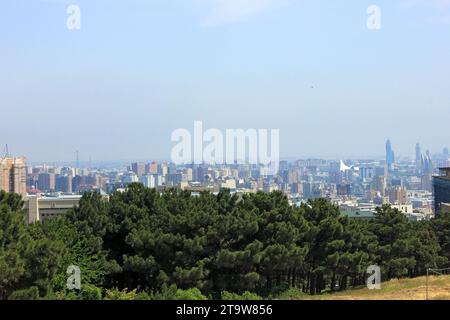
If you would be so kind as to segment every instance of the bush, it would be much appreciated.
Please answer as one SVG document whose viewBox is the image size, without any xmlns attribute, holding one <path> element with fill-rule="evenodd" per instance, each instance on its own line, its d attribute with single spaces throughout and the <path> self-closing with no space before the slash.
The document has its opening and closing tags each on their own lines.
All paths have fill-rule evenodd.
<svg viewBox="0 0 450 320">
<path fill-rule="evenodd" d="M 151 300 L 151 295 L 147 294 L 149 293 L 143 292 L 139 292 L 141 293 L 137 293 L 134 300 Z"/>
<path fill-rule="evenodd" d="M 207 297 L 202 294 L 200 290 L 196 288 L 193 288 L 191 289 L 186 290 L 178 289 L 176 292 L 175 298 L 178 300 L 207 300 Z"/>
<path fill-rule="evenodd" d="M 101 289 L 95 286 L 91 285 L 82 285 L 79 296 L 80 296 L 80 299 L 85 300 L 102 300 L 102 296 Z"/>
<path fill-rule="evenodd" d="M 38 288 L 33 286 L 27 289 L 19 290 L 13 292 L 8 298 L 8 300 L 38 300 L 39 298 L 39 292 Z"/>
<path fill-rule="evenodd" d="M 221 299 L 224 300 L 262 300 L 262 296 L 261 298 L 259 295 L 252 293 L 248 291 L 245 292 L 241 295 L 234 293 L 232 293 L 225 291 L 223 293 L 222 291 Z"/>
<path fill-rule="evenodd" d="M 175 285 L 168 286 L 165 284 L 164 284 L 161 289 L 161 291 L 154 293 L 151 294 L 150 297 L 151 300 L 175 300 L 176 298 L 177 290 L 177 286 Z"/>
<path fill-rule="evenodd" d="M 111 289 L 113 290 L 108 290 L 106 291 L 105 300 L 136 300 L 137 295 L 136 290 L 136 289 L 133 290 L 128 292 L 127 288 L 122 290 L 122 291 L 117 290 L 119 289 Z"/>
<path fill-rule="evenodd" d="M 290 288 L 283 292 L 282 292 L 275 296 L 271 296 L 270 298 L 272 299 L 283 300 L 287 300 L 298 299 L 302 297 L 303 296 L 308 296 L 303 291 L 297 288 Z"/>
</svg>

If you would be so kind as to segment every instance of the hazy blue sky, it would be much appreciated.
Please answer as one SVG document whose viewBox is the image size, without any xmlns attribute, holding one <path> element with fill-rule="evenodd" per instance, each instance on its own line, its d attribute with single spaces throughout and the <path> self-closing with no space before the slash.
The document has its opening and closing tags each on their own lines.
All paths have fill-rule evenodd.
<svg viewBox="0 0 450 320">
<path fill-rule="evenodd" d="M 194 120 L 202 120 L 206 128 L 279 128 L 281 157 L 360 157 L 384 155 L 384 141 L 389 137 L 398 155 L 414 155 L 414 144 L 419 141 L 423 148 L 437 152 L 450 145 L 450 0 L 124 0 L 2 0 L 0 14 L 0 145 L 7 143 L 14 154 L 28 156 L 30 160 L 73 160 L 78 149 L 81 159 L 105 160 L 170 158 L 170 134 L 179 127 L 192 130 Z M 367 7 L 373 3 L 382 9 L 381 31 L 371 31 L 366 27 Z M 69 31 L 66 26 L 68 4 L 78 4 L 81 9 L 81 30 Z"/>
</svg>

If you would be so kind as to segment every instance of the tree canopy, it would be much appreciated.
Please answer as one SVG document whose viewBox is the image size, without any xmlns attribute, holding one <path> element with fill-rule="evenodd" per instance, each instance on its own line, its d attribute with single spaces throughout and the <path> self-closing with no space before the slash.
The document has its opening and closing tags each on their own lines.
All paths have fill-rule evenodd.
<svg viewBox="0 0 450 320">
<path fill-rule="evenodd" d="M 315 199 L 299 207 L 291 206 L 282 192 L 247 194 L 239 196 L 224 189 L 216 195 L 204 191 L 196 197 L 187 191 L 169 189 L 162 192 L 145 188 L 140 184 L 131 184 L 126 191 L 113 193 L 107 201 L 97 193 L 85 193 L 79 204 L 65 215 L 30 225 L 26 223 L 19 195 L 0 192 L 0 299 L 215 299 L 275 297 L 291 289 L 310 294 L 319 294 L 328 290 L 342 290 L 365 283 L 367 268 L 371 265 L 381 266 L 383 279 L 422 276 L 428 267 L 444 267 L 449 265 L 450 251 L 450 215 L 443 214 L 433 221 L 411 222 L 399 211 L 388 206 L 379 208 L 373 221 L 353 220 L 341 215 L 338 209 L 325 199 Z M 69 265 L 79 266 L 81 272 L 81 289 L 69 290 L 66 285 L 68 276 L 66 272 Z"/>
</svg>

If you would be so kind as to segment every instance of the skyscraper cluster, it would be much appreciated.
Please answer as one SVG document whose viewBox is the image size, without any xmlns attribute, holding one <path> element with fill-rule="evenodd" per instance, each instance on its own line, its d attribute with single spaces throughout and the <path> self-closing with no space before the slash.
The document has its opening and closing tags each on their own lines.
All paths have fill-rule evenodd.
<svg viewBox="0 0 450 320">
<path fill-rule="evenodd" d="M 421 180 L 421 189 L 431 191 L 432 189 L 432 176 L 434 172 L 434 167 L 432 158 L 429 150 L 427 150 L 424 155 L 421 151 L 421 147 L 419 143 L 416 144 L 416 166 L 418 174 Z"/>
</svg>

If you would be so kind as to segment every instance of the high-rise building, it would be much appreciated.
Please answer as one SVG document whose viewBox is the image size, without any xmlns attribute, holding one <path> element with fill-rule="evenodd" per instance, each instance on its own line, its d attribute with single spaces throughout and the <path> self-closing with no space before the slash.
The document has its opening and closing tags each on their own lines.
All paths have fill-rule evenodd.
<svg viewBox="0 0 450 320">
<path fill-rule="evenodd" d="M 86 184 L 91 186 L 93 188 L 98 188 L 102 186 L 102 177 L 98 174 L 90 174 L 86 176 Z"/>
<path fill-rule="evenodd" d="M 374 186 L 374 190 L 378 191 L 379 192 L 381 197 L 384 197 L 386 193 L 387 184 L 386 177 L 384 176 L 377 176 L 373 181 Z"/>
<path fill-rule="evenodd" d="M 132 163 L 132 168 L 131 168 L 134 173 L 139 177 L 144 175 L 145 173 L 145 164 L 143 163 Z"/>
<path fill-rule="evenodd" d="M 193 179 L 193 172 L 192 168 L 187 168 L 185 169 L 186 179 L 188 181 L 192 181 Z"/>
<path fill-rule="evenodd" d="M 338 196 L 350 196 L 351 194 L 351 185 L 349 184 L 340 184 L 336 185 L 336 191 Z"/>
<path fill-rule="evenodd" d="M 359 175 L 361 180 L 363 180 L 363 182 L 370 181 L 376 176 L 376 170 L 372 167 L 368 167 L 362 166 L 364 167 L 360 167 Z"/>
<path fill-rule="evenodd" d="M 291 189 L 291 193 L 294 194 L 298 194 L 303 195 L 303 183 L 293 183 L 290 187 Z"/>
<path fill-rule="evenodd" d="M 392 146 L 390 141 L 389 138 L 386 142 L 386 163 L 388 167 L 388 170 L 393 170 L 393 166 L 395 162 L 395 154 L 392 148 Z"/>
<path fill-rule="evenodd" d="M 388 175 L 387 169 L 387 165 L 383 165 L 385 166 L 380 166 L 375 168 L 375 176 L 378 177 L 384 177 L 386 180 Z"/>
<path fill-rule="evenodd" d="M 303 194 L 303 198 L 308 199 L 312 198 L 313 196 L 313 187 L 312 183 L 308 182 L 304 182 L 302 188 Z"/>
<path fill-rule="evenodd" d="M 389 198 L 389 202 L 392 204 L 401 205 L 406 204 L 407 200 L 407 195 L 406 190 L 404 187 L 400 186 L 395 186 L 390 188 L 389 187 L 387 194 Z"/>
<path fill-rule="evenodd" d="M 139 179 L 140 181 L 145 187 L 150 188 L 156 188 L 162 185 L 162 177 L 161 175 L 153 174 L 148 174 L 143 176 Z"/>
<path fill-rule="evenodd" d="M 182 181 L 182 174 L 180 173 L 169 173 L 166 178 L 166 181 L 167 185 L 171 186 L 175 186 L 181 183 Z"/>
<path fill-rule="evenodd" d="M 442 204 L 446 204 L 450 203 L 450 168 L 441 168 L 439 176 L 433 176 L 434 197 L 435 207 L 435 213 L 441 208 Z"/>
<path fill-rule="evenodd" d="M 26 184 L 27 178 L 26 157 L 6 157 L 4 158 L 0 158 L 0 190 L 8 192 L 13 192 L 22 195 L 26 195 Z"/>
<path fill-rule="evenodd" d="M 72 193 L 72 177 L 68 175 L 57 175 L 55 178 L 55 191 L 57 192 Z"/>
<path fill-rule="evenodd" d="M 167 175 L 169 172 L 169 168 L 166 163 L 161 163 L 158 168 L 159 169 L 158 174 L 161 174 L 163 176 Z"/>
<path fill-rule="evenodd" d="M 130 172 L 123 175 L 122 174 L 121 181 L 126 184 L 135 183 L 139 182 L 139 178 L 134 172 Z"/>
<path fill-rule="evenodd" d="M 159 173 L 158 170 L 158 164 L 155 162 L 153 162 L 148 164 L 147 163 L 145 173 L 148 174 L 155 174 Z"/>
<path fill-rule="evenodd" d="M 434 171 L 433 163 L 429 153 L 429 150 L 426 154 L 421 156 L 421 167 L 420 171 L 421 175 L 421 188 L 424 190 L 432 191 L 432 175 Z"/>
<path fill-rule="evenodd" d="M 201 165 L 200 165 L 196 167 L 195 166 L 193 174 L 194 176 L 193 178 L 198 182 L 204 183 L 207 179 L 206 177 L 207 175 L 207 168 Z"/>
<path fill-rule="evenodd" d="M 415 156 L 416 164 L 417 168 L 420 170 L 422 154 L 421 149 L 421 147 L 419 143 L 417 143 L 415 148 L 416 158 Z"/>
<path fill-rule="evenodd" d="M 76 193 L 79 193 L 83 188 L 86 184 L 86 177 L 84 176 L 76 175 L 76 176 L 72 178 L 72 191 Z"/>
<path fill-rule="evenodd" d="M 55 174 L 53 173 L 49 173 L 45 172 L 39 174 L 38 179 L 37 186 L 38 184 L 38 189 L 43 192 L 55 191 Z"/>
</svg>

